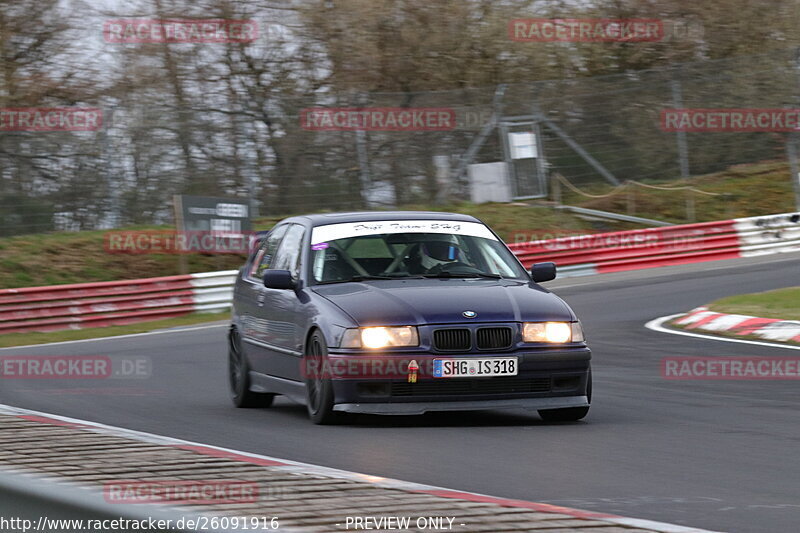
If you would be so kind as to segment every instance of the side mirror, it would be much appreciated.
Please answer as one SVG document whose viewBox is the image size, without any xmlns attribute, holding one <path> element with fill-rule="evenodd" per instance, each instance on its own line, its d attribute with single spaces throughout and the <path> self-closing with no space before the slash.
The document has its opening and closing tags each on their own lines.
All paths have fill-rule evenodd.
<svg viewBox="0 0 800 533">
<path fill-rule="evenodd" d="M 542 263 L 537 263 L 531 266 L 530 271 L 533 281 L 538 283 L 552 280 L 556 278 L 557 272 L 555 263 L 551 262 L 544 262 Z"/>
<path fill-rule="evenodd" d="M 266 288 L 286 290 L 287 289 L 293 289 L 296 287 L 296 283 L 292 276 L 291 272 L 287 270 L 266 270 L 263 276 L 263 283 Z"/>
</svg>

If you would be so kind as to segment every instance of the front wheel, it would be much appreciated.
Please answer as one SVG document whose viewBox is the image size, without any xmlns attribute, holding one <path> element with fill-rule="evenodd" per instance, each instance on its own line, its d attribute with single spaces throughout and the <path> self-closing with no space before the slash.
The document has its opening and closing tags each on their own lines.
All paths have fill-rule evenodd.
<svg viewBox="0 0 800 533">
<path fill-rule="evenodd" d="M 545 422 L 571 422 L 581 420 L 589 413 L 590 406 L 584 407 L 576 407 L 557 409 L 538 410 L 538 414 Z M 589 370 L 587 388 L 587 398 L 591 404 L 592 388 L 592 377 L 591 372 Z"/>
<path fill-rule="evenodd" d="M 324 368 L 325 359 L 327 355 L 327 345 L 320 331 L 315 331 L 310 337 L 307 348 L 305 366 L 316 370 L 307 374 L 306 381 L 306 401 L 309 417 L 313 423 L 321 425 L 333 424 L 341 420 L 341 414 L 333 411 L 334 402 L 333 389 L 330 379 L 326 379 Z"/>
<path fill-rule="evenodd" d="M 235 328 L 230 330 L 229 339 L 228 372 L 232 400 L 235 406 L 240 408 L 263 407 L 268 407 L 272 405 L 275 394 L 267 393 L 258 393 L 250 391 L 250 386 L 249 367 L 246 356 L 242 350 L 241 339 L 238 332 Z"/>
</svg>

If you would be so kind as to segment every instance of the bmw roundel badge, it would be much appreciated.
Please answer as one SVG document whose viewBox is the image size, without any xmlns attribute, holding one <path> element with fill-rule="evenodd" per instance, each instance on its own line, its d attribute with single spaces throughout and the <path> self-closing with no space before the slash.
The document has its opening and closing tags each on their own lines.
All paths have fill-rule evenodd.
<svg viewBox="0 0 800 533">
<path fill-rule="evenodd" d="M 467 311 L 463 311 L 462 314 L 465 318 L 475 318 L 477 315 L 478 314 L 474 311 L 470 310 L 465 310 Z"/>
</svg>

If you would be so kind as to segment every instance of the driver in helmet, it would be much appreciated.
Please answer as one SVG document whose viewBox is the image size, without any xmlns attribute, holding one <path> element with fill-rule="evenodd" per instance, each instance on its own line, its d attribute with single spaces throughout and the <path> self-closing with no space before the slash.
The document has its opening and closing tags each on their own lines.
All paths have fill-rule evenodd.
<svg viewBox="0 0 800 533">
<path fill-rule="evenodd" d="M 416 253 L 412 255 L 411 269 L 424 273 L 435 272 L 440 271 L 442 267 L 450 263 L 454 263 L 459 261 L 461 255 L 461 251 L 454 236 L 442 235 L 435 235 L 419 243 L 416 247 Z"/>
</svg>

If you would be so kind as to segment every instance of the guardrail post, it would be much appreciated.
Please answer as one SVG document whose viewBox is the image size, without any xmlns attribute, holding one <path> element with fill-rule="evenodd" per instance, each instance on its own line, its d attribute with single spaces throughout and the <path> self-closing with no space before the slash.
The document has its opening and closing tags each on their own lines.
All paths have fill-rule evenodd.
<svg viewBox="0 0 800 533">
<path fill-rule="evenodd" d="M 726 208 L 726 218 L 734 218 L 734 208 L 733 204 L 734 196 L 732 193 L 721 193 L 721 196 L 725 204 Z"/>
<path fill-rule="evenodd" d="M 795 204 L 798 211 L 800 211 L 800 165 L 798 165 L 797 144 L 796 133 L 792 132 L 787 136 L 786 147 L 787 156 L 789 160 L 791 177 L 792 182 L 795 195 Z"/>
<path fill-rule="evenodd" d="M 558 173 L 553 173 L 550 178 L 551 184 L 552 196 L 554 203 L 558 206 L 562 205 L 562 193 L 561 184 L 558 178 Z"/>
<path fill-rule="evenodd" d="M 691 223 L 696 221 L 695 196 L 693 191 L 690 189 L 687 190 L 686 203 L 687 221 Z"/>
<path fill-rule="evenodd" d="M 636 200 L 634 191 L 630 188 L 627 188 L 626 194 L 627 206 L 627 215 L 634 215 L 636 208 Z"/>
<path fill-rule="evenodd" d="M 687 137 L 685 132 L 681 131 L 677 131 L 676 136 L 679 164 L 681 175 L 684 179 L 690 177 Z M 670 85 L 672 96 L 673 106 L 676 110 L 683 108 L 682 91 L 682 87 L 678 76 L 679 72 L 679 68 L 672 71 L 672 77 L 670 81 Z"/>
</svg>

